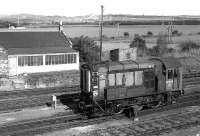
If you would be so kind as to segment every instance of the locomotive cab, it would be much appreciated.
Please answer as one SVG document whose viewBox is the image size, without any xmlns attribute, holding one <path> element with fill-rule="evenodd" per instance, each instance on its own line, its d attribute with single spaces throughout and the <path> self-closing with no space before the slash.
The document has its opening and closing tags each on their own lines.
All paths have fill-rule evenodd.
<svg viewBox="0 0 200 136">
<path fill-rule="evenodd" d="M 155 88 L 158 88 L 158 92 L 169 91 L 167 92 L 180 91 L 182 90 L 182 68 L 181 64 L 178 60 L 178 59 L 171 57 L 167 57 L 169 58 L 154 58 L 150 59 L 153 60 L 155 62 L 156 66 L 156 77 L 158 78 L 157 85 L 159 86 Z"/>
<path fill-rule="evenodd" d="M 182 88 L 182 68 L 180 63 L 177 59 L 171 58 L 154 58 L 150 60 L 135 60 L 137 61 L 129 60 L 117 62 L 112 62 L 108 61 L 95 64 L 83 64 L 81 67 L 80 85 L 81 87 L 81 99 L 79 104 L 79 108 L 91 115 L 97 111 L 103 111 L 103 113 L 118 113 L 123 110 L 131 108 L 135 106 L 143 107 L 153 107 L 158 106 L 162 104 L 167 104 L 175 101 L 176 98 L 181 94 Z"/>
</svg>

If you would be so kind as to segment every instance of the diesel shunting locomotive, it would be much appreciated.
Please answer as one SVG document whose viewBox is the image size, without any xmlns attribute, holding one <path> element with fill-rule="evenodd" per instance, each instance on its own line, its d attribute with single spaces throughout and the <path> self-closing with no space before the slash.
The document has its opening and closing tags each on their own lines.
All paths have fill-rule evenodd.
<svg viewBox="0 0 200 136">
<path fill-rule="evenodd" d="M 131 117 L 134 116 L 135 109 L 150 108 L 162 105 L 170 104 L 176 101 L 176 98 L 182 94 L 183 94 L 182 80 L 182 76 L 183 70 L 180 62 L 177 58 L 169 57 L 167 58 L 156 58 L 136 60 L 114 61 L 107 61 L 94 64 L 83 64 L 80 69 L 80 76 L 81 98 L 79 104 L 79 109 L 85 112 L 90 115 L 98 111 L 109 114 L 125 112 Z"/>
</svg>

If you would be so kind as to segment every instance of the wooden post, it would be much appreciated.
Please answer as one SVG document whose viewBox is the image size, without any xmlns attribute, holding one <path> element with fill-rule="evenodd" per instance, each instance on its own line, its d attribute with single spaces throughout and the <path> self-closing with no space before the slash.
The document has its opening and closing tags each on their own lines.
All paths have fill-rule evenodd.
<svg viewBox="0 0 200 136">
<path fill-rule="evenodd" d="M 102 40 L 103 26 L 103 8 L 104 8 L 102 4 L 101 7 L 101 13 L 100 26 L 100 62 L 102 58 Z"/>
</svg>

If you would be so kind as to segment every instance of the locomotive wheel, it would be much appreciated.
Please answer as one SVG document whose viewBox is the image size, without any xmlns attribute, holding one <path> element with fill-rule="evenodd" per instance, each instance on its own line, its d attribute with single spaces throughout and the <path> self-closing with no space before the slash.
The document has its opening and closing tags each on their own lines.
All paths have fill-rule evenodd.
<svg viewBox="0 0 200 136">
<path fill-rule="evenodd" d="M 129 111 L 129 117 L 130 119 L 134 119 L 135 115 L 134 113 L 134 109 L 130 108 Z"/>
<path fill-rule="evenodd" d="M 85 102 L 81 101 L 80 103 L 79 101 L 78 108 L 82 111 L 84 111 L 85 107 Z"/>
<path fill-rule="evenodd" d="M 106 109 L 108 114 L 112 115 L 113 114 L 115 110 L 113 104 L 111 104 L 106 108 L 108 109 Z"/>
<path fill-rule="evenodd" d="M 131 119 L 134 119 L 135 117 L 135 115 L 134 108 L 131 107 L 126 109 L 125 108 L 124 112 L 127 117 Z"/>
</svg>

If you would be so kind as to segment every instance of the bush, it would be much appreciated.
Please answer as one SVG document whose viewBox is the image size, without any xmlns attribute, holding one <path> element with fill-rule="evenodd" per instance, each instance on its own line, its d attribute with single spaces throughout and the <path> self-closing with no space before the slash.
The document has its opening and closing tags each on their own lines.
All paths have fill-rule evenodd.
<svg viewBox="0 0 200 136">
<path fill-rule="evenodd" d="M 146 48 L 146 43 L 144 39 L 142 38 L 144 37 L 139 36 L 141 35 L 135 34 L 135 36 L 133 40 L 129 46 L 130 46 L 130 48 L 136 47 L 142 49 Z"/>
<path fill-rule="evenodd" d="M 172 35 L 177 35 L 179 33 L 178 30 L 174 30 L 173 32 L 172 30 Z"/>
<path fill-rule="evenodd" d="M 179 43 L 180 50 L 184 52 L 189 51 L 191 49 L 199 49 L 200 47 L 200 45 L 192 41 L 188 41 L 184 42 L 183 41 L 180 45 Z"/>
<path fill-rule="evenodd" d="M 173 30 L 175 31 L 172 31 L 172 36 L 181 36 L 183 34 L 181 33 L 177 30 Z"/>
<path fill-rule="evenodd" d="M 124 34 L 124 37 L 129 37 L 130 36 L 129 32 L 124 32 L 123 36 Z"/>
<path fill-rule="evenodd" d="M 152 48 L 153 49 L 148 49 L 148 54 L 152 56 L 159 56 L 159 57 L 164 55 L 165 53 L 172 52 L 171 48 L 170 51 L 167 47 L 167 40 L 166 35 L 160 34 L 159 35 L 157 41 L 157 45 Z"/>
<path fill-rule="evenodd" d="M 103 40 L 104 39 L 108 39 L 108 36 L 106 35 L 102 35 Z"/>
<path fill-rule="evenodd" d="M 137 34 L 135 34 L 135 36 L 133 40 L 129 46 L 131 48 L 132 48 L 136 47 L 138 50 L 138 55 L 141 56 L 146 54 L 147 47 L 146 46 L 146 40 L 145 42 L 144 38 Z"/>
<path fill-rule="evenodd" d="M 153 34 L 151 31 L 148 31 L 147 33 L 147 37 L 148 35 L 149 37 L 154 35 Z"/>
<path fill-rule="evenodd" d="M 169 53 L 173 53 L 175 50 L 172 48 L 168 48 L 167 51 Z"/>
<path fill-rule="evenodd" d="M 91 63 L 99 61 L 100 57 L 99 58 L 100 49 L 98 45 L 94 42 L 94 40 L 86 36 L 79 36 L 81 37 L 76 37 L 72 39 L 71 40 L 73 44 L 73 49 L 77 50 L 78 52 L 79 50 L 80 62 L 86 62 Z"/>
</svg>

